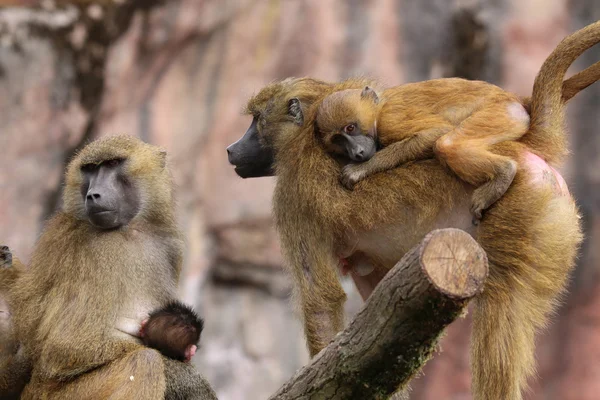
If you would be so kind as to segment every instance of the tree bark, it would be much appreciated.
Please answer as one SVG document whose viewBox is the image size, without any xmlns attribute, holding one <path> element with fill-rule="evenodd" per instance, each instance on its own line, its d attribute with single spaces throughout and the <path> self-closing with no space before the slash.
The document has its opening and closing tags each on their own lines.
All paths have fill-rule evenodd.
<svg viewBox="0 0 600 400">
<path fill-rule="evenodd" d="M 487 257 L 475 240 L 465 232 L 457 229 L 444 229 L 430 232 L 422 242 L 409 251 L 383 279 L 367 301 L 363 309 L 350 324 L 346 330 L 340 334 L 306 366 L 298 371 L 274 396 L 270 400 L 307 399 L 386 399 L 398 389 L 404 387 L 431 356 L 445 327 L 462 314 L 470 299 L 481 292 L 488 272 Z"/>
</svg>

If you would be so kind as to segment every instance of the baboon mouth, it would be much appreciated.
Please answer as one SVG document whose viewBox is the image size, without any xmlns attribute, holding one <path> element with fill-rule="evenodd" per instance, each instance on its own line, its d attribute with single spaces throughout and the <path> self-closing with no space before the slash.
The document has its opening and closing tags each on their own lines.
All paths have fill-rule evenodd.
<svg viewBox="0 0 600 400">
<path fill-rule="evenodd" d="M 90 215 L 98 216 L 107 215 L 111 213 L 115 213 L 117 211 L 113 210 L 98 210 L 100 211 L 91 212 Z"/>
<path fill-rule="evenodd" d="M 119 226 L 119 213 L 114 210 L 100 210 L 89 213 L 89 219 L 91 224 L 102 229 L 110 229 L 115 228 Z"/>
<path fill-rule="evenodd" d="M 250 177 L 251 173 L 251 169 L 243 166 L 235 166 L 234 171 L 235 169 L 236 174 L 242 178 L 245 178 Z"/>
<path fill-rule="evenodd" d="M 266 166 L 244 165 L 239 165 L 234 168 L 237 175 L 242 178 L 254 178 L 263 177 L 274 176 L 274 171 L 271 165 Z"/>
</svg>

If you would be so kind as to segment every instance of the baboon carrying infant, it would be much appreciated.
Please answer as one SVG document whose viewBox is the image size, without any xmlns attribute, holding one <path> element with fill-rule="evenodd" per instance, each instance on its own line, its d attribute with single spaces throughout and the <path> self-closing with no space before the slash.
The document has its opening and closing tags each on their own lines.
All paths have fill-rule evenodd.
<svg viewBox="0 0 600 400">
<path fill-rule="evenodd" d="M 202 328 L 202 321 L 188 308 L 176 302 L 176 289 L 182 261 L 183 240 L 175 221 L 172 181 L 164 151 L 130 136 L 113 136 L 92 142 L 76 155 L 67 168 L 63 210 L 57 213 L 46 225 L 35 247 L 29 267 L 21 272 L 10 286 L 8 297 L 15 337 L 19 339 L 25 356 L 31 363 L 31 377 L 23 391 L 21 399 L 106 399 L 216 399 L 215 394 L 190 364 L 171 359 L 144 345 L 141 340 L 153 340 L 161 350 L 178 359 L 188 359 L 193 353 Z M 173 331 L 155 331 L 156 324 L 175 330 L 193 329 L 178 342 L 159 337 Z M 163 313 L 149 314 L 162 309 Z"/>
<path fill-rule="evenodd" d="M 478 226 L 473 226 L 471 209 L 476 188 L 461 180 L 432 158 L 401 165 L 358 182 L 350 192 L 338 182 L 343 169 L 350 161 L 335 159 L 327 152 L 318 136 L 320 126 L 315 124 L 319 108 L 327 96 L 346 89 L 363 89 L 374 82 L 358 79 L 332 84 L 308 78 L 288 79 L 268 85 L 248 102 L 247 111 L 253 116 L 252 124 L 243 137 L 227 149 L 230 162 L 240 177 L 278 176 L 274 197 L 274 212 L 283 252 L 290 266 L 311 357 L 320 352 L 344 326 L 343 306 L 346 296 L 339 280 L 338 270 L 343 263 L 353 270 L 355 265 L 369 263 L 372 272 L 365 276 L 351 275 L 365 298 L 385 273 L 431 230 L 446 227 L 460 228 L 472 234 L 487 253 L 491 270 L 484 291 L 475 301 L 471 358 L 474 400 L 520 400 L 535 367 L 535 335 L 547 322 L 566 286 L 582 238 L 577 207 L 563 179 L 555 169 L 567 152 L 564 111 L 566 102 L 579 91 L 598 80 L 600 70 L 598 62 L 563 83 L 566 70 L 580 54 L 600 41 L 600 22 L 596 22 L 565 38 L 545 61 L 536 78 L 531 98 L 519 99 L 530 117 L 529 129 L 517 138 L 499 143 L 488 142 L 490 153 L 516 161 L 516 174 L 506 192 L 487 209 Z M 429 127 L 418 112 L 406 122 Z M 457 86 L 457 98 L 463 95 Z"/>
</svg>

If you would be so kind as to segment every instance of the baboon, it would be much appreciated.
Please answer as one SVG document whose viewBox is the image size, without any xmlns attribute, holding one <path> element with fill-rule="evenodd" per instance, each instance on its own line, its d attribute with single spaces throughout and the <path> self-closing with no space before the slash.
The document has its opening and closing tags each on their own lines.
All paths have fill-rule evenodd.
<svg viewBox="0 0 600 400">
<path fill-rule="evenodd" d="M 9 306 L 10 301 L 9 297 L 9 289 L 24 268 L 18 259 L 12 257 L 10 249 L 6 246 L 0 246 L 0 398 L 8 400 L 19 399 L 21 391 L 30 378 L 31 367 L 29 361 L 25 356 L 24 351 L 14 331 L 11 310 Z"/>
<path fill-rule="evenodd" d="M 370 87 L 335 92 L 323 100 L 317 114 L 315 124 L 318 135 L 327 151 L 346 160 L 347 164 L 342 169 L 341 182 L 351 190 L 356 183 L 374 174 L 391 169 L 410 161 L 431 158 L 434 153 L 463 180 L 476 187 L 473 193 L 471 209 L 476 224 L 481 218 L 482 212 L 503 195 L 512 182 L 516 173 L 517 163 L 514 159 L 489 152 L 490 147 L 500 142 L 518 139 L 524 135 L 529 126 L 529 116 L 518 97 L 486 82 L 452 78 L 445 78 L 387 88 L 379 95 Z M 377 143 L 384 148 L 375 153 Z"/>
<path fill-rule="evenodd" d="M 446 171 L 435 158 L 409 163 L 361 181 L 352 192 L 339 185 L 340 163 L 325 152 L 315 135 L 314 119 L 322 98 L 338 90 L 364 87 L 364 80 L 339 86 L 309 79 L 290 79 L 270 84 L 249 101 L 248 109 L 254 116 L 253 123 L 244 136 L 228 148 L 229 159 L 241 177 L 278 176 L 274 197 L 274 212 L 283 250 L 295 282 L 294 286 L 304 321 L 304 327 L 311 356 L 319 352 L 343 326 L 342 305 L 346 297 L 339 282 L 337 270 L 346 261 L 352 269 L 353 259 L 370 260 L 374 271 L 366 276 L 352 275 L 363 296 L 367 296 L 378 281 L 406 252 L 431 230 L 446 227 L 460 228 L 472 234 L 488 254 L 490 273 L 484 292 L 476 299 L 471 356 L 473 380 L 472 389 L 475 399 L 520 399 L 528 377 L 534 372 L 534 334 L 544 326 L 565 288 L 581 239 L 578 211 L 562 177 L 554 168 L 565 154 L 564 111 L 566 102 L 580 90 L 597 80 L 599 69 L 597 63 L 563 83 L 562 79 L 568 68 L 581 53 L 600 41 L 600 21 L 565 38 L 545 61 L 536 78 L 531 98 L 522 99 L 531 121 L 529 130 L 519 140 L 500 143 L 490 148 L 494 153 L 517 160 L 518 169 L 512 185 L 500 199 L 489 208 L 478 227 L 471 224 L 470 201 L 474 188 Z M 258 154 L 257 163 L 251 161 Z"/>
<path fill-rule="evenodd" d="M 138 337 L 141 322 L 153 310 L 160 308 L 174 300 L 182 259 L 183 240 L 175 222 L 172 182 L 164 151 L 130 136 L 112 136 L 92 142 L 77 154 L 67 167 L 62 210 L 47 222 L 33 252 L 30 264 L 9 288 L 15 333 L 20 340 L 28 359 L 33 360 L 31 379 L 23 391 L 22 399 L 104 398 L 127 399 L 135 398 L 154 399 L 216 399 L 215 394 L 191 365 L 170 359 L 143 345 Z"/>
<path fill-rule="evenodd" d="M 147 320 L 142 321 L 140 332 L 140 336 L 144 344 L 149 347 L 159 350 L 163 355 L 176 360 L 189 362 L 196 351 L 203 327 L 203 320 L 195 313 L 193 309 L 186 305 L 177 301 L 173 301 L 165 306 L 152 312 L 149 316 Z"/>
</svg>

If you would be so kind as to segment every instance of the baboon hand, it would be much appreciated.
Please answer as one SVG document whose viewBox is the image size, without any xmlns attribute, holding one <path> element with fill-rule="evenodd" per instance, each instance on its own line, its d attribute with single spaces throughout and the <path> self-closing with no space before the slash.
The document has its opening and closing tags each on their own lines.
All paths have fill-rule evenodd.
<svg viewBox="0 0 600 400">
<path fill-rule="evenodd" d="M 341 176 L 340 177 L 340 181 L 347 189 L 352 190 L 357 183 L 364 179 L 367 175 L 364 166 L 361 164 L 348 164 L 342 168 Z"/>
<path fill-rule="evenodd" d="M 184 362 L 190 362 L 192 357 L 194 356 L 197 350 L 197 346 L 195 345 L 191 345 L 187 347 L 185 351 L 185 357 Z"/>
<path fill-rule="evenodd" d="M 3 268 L 8 268 L 12 267 L 12 254 L 8 246 L 0 246 L 0 267 Z"/>
</svg>

